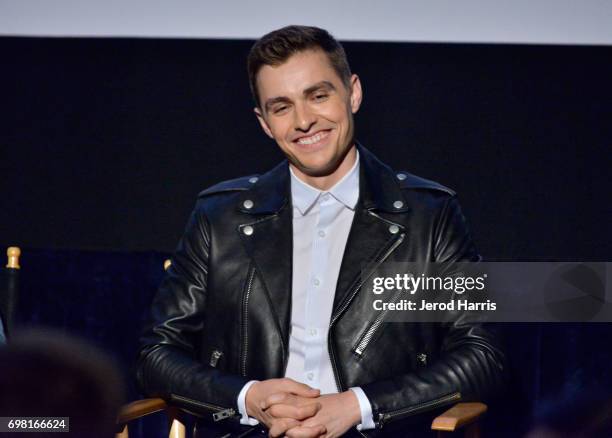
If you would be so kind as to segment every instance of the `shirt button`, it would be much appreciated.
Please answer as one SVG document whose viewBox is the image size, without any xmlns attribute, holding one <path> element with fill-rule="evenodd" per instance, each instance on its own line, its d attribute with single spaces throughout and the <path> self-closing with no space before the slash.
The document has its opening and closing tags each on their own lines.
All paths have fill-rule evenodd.
<svg viewBox="0 0 612 438">
<path fill-rule="evenodd" d="M 323 193 L 321 197 L 322 200 L 325 201 L 329 199 L 329 193 Z"/>
<path fill-rule="evenodd" d="M 310 329 L 309 334 L 314 337 L 317 335 L 317 330 L 313 328 L 314 329 Z"/>
<path fill-rule="evenodd" d="M 314 379 L 314 373 L 310 372 L 308 373 L 307 374 L 307 378 L 310 382 L 311 381 Z"/>
<path fill-rule="evenodd" d="M 316 277 L 313 281 L 313 282 L 315 286 L 319 286 L 320 284 L 320 280 L 317 278 Z"/>
<path fill-rule="evenodd" d="M 326 235 L 325 231 L 321 230 L 318 233 L 318 235 L 322 238 L 326 236 Z"/>
</svg>

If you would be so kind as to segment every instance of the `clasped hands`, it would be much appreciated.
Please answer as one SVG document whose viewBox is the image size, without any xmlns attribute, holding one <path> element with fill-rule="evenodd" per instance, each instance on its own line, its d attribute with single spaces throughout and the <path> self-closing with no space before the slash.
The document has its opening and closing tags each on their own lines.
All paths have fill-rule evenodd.
<svg viewBox="0 0 612 438">
<path fill-rule="evenodd" d="M 308 438 L 315 437 L 331 438 L 340 436 L 352 427 L 361 422 L 361 415 L 358 401 L 356 395 L 350 390 L 343 393 L 320 395 L 320 391 L 288 378 L 281 378 L 257 382 L 250 387 L 246 395 L 246 406 L 248 415 L 268 427 L 270 437 Z"/>
</svg>

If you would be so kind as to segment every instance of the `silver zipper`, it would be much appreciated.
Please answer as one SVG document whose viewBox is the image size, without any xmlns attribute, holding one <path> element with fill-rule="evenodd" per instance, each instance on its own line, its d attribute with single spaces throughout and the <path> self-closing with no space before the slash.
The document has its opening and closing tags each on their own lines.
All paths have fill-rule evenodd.
<svg viewBox="0 0 612 438">
<path fill-rule="evenodd" d="M 331 327 L 338 318 L 348 306 L 363 284 L 365 279 L 371 275 L 379 265 L 385 261 L 389 256 L 403 241 L 405 237 L 405 233 L 402 233 L 383 255 L 375 262 L 375 266 L 369 272 L 367 277 L 365 278 L 361 277 L 353 291 L 349 297 L 342 306 L 331 319 L 328 334 L 328 355 L 332 364 L 332 367 L 335 381 L 338 392 L 342 392 L 342 386 L 339 380 L 338 374 L 338 370 L 331 342 Z M 370 213 L 377 217 L 378 216 L 370 212 Z"/>
<path fill-rule="evenodd" d="M 461 395 L 458 391 L 439 398 L 413 406 L 385 413 L 380 413 L 377 425 L 380 428 L 386 423 L 394 418 L 398 419 L 417 414 L 418 413 L 434 409 L 435 408 L 461 400 Z"/>
<path fill-rule="evenodd" d="M 213 420 L 216 422 L 236 415 L 235 409 L 231 408 L 227 408 L 216 405 L 209 403 L 203 402 L 188 398 L 177 395 L 171 394 L 171 399 L 174 400 L 181 401 L 186 404 L 194 406 L 203 407 L 206 409 L 214 411 L 213 416 Z"/>
<path fill-rule="evenodd" d="M 215 413 L 213 413 L 213 420 L 216 422 L 220 421 L 227 418 L 232 417 L 236 414 L 235 410 L 233 408 L 229 408 Z"/>
<path fill-rule="evenodd" d="M 381 324 L 383 319 L 386 312 L 379 315 L 374 322 L 366 331 L 358 344 L 354 349 L 354 351 L 357 355 L 361 356 L 367 347 L 371 339 L 376 332 L 378 328 Z"/>
<path fill-rule="evenodd" d="M 243 343 L 242 348 L 242 357 L 241 366 L 242 376 L 246 376 L 247 372 L 246 367 L 247 363 L 248 341 L 248 304 L 253 282 L 255 273 L 255 269 L 253 267 L 248 280 L 247 287 L 243 300 L 243 310 L 242 329 Z"/>
<path fill-rule="evenodd" d="M 389 310 L 388 308 L 379 314 L 373 323 L 364 332 L 356 346 L 353 350 L 357 355 L 361 356 L 367 347 L 369 343 L 380 326 Z M 403 293 L 400 289 L 395 295 L 391 301 L 391 303 L 395 303 L 402 295 Z"/>
<path fill-rule="evenodd" d="M 218 363 L 219 360 L 223 354 L 221 351 L 217 350 L 213 350 L 210 358 L 209 365 L 212 367 L 216 367 Z"/>
</svg>

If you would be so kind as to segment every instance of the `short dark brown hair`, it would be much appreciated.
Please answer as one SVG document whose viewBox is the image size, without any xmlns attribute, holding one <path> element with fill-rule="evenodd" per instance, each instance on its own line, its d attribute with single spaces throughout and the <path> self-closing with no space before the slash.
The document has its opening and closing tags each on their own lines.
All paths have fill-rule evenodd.
<svg viewBox="0 0 612 438">
<path fill-rule="evenodd" d="M 256 105 L 260 107 L 259 95 L 256 82 L 258 71 L 265 65 L 275 66 L 283 64 L 294 54 L 308 50 L 322 50 L 327 56 L 331 65 L 346 86 L 350 86 L 351 73 L 346 54 L 341 44 L 327 31 L 318 27 L 291 25 L 271 32 L 260 38 L 252 47 L 247 58 L 247 67 L 251 90 Z"/>
</svg>

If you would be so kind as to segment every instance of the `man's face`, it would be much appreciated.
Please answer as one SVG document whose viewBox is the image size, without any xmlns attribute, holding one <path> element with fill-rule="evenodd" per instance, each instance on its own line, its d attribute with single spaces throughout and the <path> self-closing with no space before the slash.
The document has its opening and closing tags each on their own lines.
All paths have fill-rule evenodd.
<svg viewBox="0 0 612 438">
<path fill-rule="evenodd" d="M 266 134 L 275 140 L 290 162 L 301 172 L 308 176 L 315 177 L 330 175 L 337 169 L 353 144 L 353 135 L 354 129 L 353 114 L 357 112 L 361 102 L 361 87 L 358 76 L 352 75 L 349 90 L 331 65 L 326 54 L 320 50 L 308 50 L 293 55 L 283 64 L 276 66 L 264 65 L 257 74 L 257 84 L 261 107 L 254 109 L 259 121 Z"/>
</svg>

